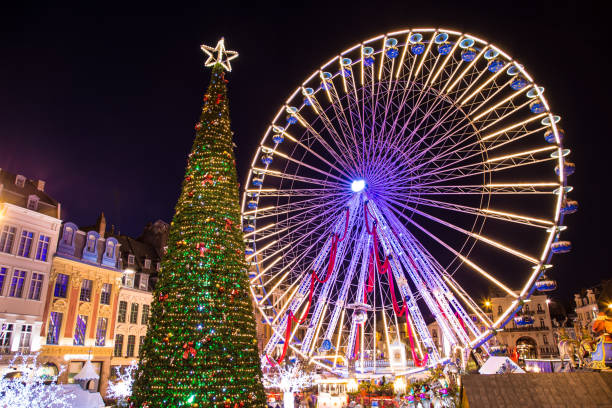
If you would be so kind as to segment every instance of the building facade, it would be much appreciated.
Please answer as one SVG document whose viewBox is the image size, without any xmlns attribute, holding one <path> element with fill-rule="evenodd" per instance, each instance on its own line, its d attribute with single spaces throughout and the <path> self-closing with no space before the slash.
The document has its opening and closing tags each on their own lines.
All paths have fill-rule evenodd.
<svg viewBox="0 0 612 408">
<path fill-rule="evenodd" d="M 47 291 L 50 280 L 51 262 L 55 252 L 61 224 L 60 216 L 61 208 L 58 202 L 44 192 L 45 182 L 29 180 L 24 175 L 17 175 L 0 169 L 0 368 L 5 367 L 16 353 L 28 353 L 37 352 L 42 344 L 40 334 L 43 323 L 43 315 Z"/>
<path fill-rule="evenodd" d="M 521 358 L 548 358 L 558 356 L 558 350 L 555 341 L 552 322 L 549 305 L 548 296 L 536 293 L 531 296 L 529 300 L 525 303 L 519 315 L 527 317 L 534 321 L 530 324 L 522 325 L 517 325 L 516 318 L 509 322 L 501 332 L 497 334 L 496 339 L 499 344 L 505 346 L 510 350 L 515 349 Z M 502 297 L 492 297 L 490 301 L 491 303 L 491 311 L 494 321 L 515 301 L 514 297 L 509 295 Z"/>
<path fill-rule="evenodd" d="M 79 229 L 74 223 L 64 223 L 57 250 L 53 260 L 41 335 L 45 339 L 39 359 L 48 365 L 57 368 L 63 365 L 68 366 L 60 377 L 60 381 L 70 383 L 89 358 L 100 377 L 99 381 L 92 384 L 92 389 L 100 391 L 104 396 L 109 377 L 111 358 L 114 347 L 114 324 L 118 311 L 118 301 L 122 275 L 118 262 L 121 246 L 116 237 L 105 236 L 105 221 L 102 215 L 96 227 Z"/>
</svg>

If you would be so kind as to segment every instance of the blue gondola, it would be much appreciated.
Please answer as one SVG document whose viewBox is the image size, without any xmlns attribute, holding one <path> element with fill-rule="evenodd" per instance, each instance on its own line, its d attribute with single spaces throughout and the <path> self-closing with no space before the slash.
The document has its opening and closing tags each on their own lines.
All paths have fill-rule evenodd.
<svg viewBox="0 0 612 408">
<path fill-rule="evenodd" d="M 443 43 L 438 46 L 438 53 L 441 55 L 446 55 L 450 53 L 452 49 L 452 45 L 449 43 Z"/>
<path fill-rule="evenodd" d="M 320 349 L 320 350 L 325 352 L 331 350 L 332 346 L 332 344 L 330 340 L 329 339 L 325 339 L 322 343 Z"/>
<path fill-rule="evenodd" d="M 288 125 L 294 124 L 297 123 L 297 118 L 291 115 L 287 115 L 286 120 Z"/>
<path fill-rule="evenodd" d="M 364 57 L 363 62 L 364 60 L 364 65 L 368 67 L 372 66 L 374 62 L 374 58 L 370 56 L 366 56 L 368 57 Z"/>
<path fill-rule="evenodd" d="M 545 132 L 544 137 L 546 141 L 546 142 L 551 143 L 556 143 L 556 142 L 553 130 L 550 128 Z M 557 131 L 559 136 L 560 142 L 562 141 L 565 135 L 563 128 L 557 127 Z"/>
<path fill-rule="evenodd" d="M 248 274 L 249 279 L 252 279 L 256 277 L 257 275 L 255 271 L 250 271 Z"/>
<path fill-rule="evenodd" d="M 484 57 L 487 60 L 491 60 L 498 56 L 499 54 L 499 52 L 494 49 L 490 49 L 485 52 Z"/>
<path fill-rule="evenodd" d="M 574 174 L 575 170 L 576 167 L 574 163 L 570 162 L 564 162 L 563 168 L 564 170 L 564 176 L 569 176 L 573 174 Z M 555 166 L 555 173 L 560 176 L 559 172 L 559 166 Z"/>
<path fill-rule="evenodd" d="M 534 100 L 536 101 L 531 102 L 529 106 L 532 113 L 537 114 L 544 112 L 546 110 L 544 105 L 542 101 L 538 100 Z"/>
<path fill-rule="evenodd" d="M 467 48 L 461 53 L 461 57 L 463 61 L 468 62 L 470 62 L 474 60 L 476 56 L 476 50 L 473 48 Z"/>
<path fill-rule="evenodd" d="M 257 201 L 253 200 L 250 200 L 247 204 L 247 208 L 252 210 L 256 209 L 258 205 Z"/>
<path fill-rule="evenodd" d="M 330 90 L 331 88 L 332 87 L 330 82 L 326 81 L 322 81 L 321 85 L 321 89 L 326 90 Z"/>
<path fill-rule="evenodd" d="M 348 68 L 343 68 L 341 71 L 342 76 L 346 78 L 350 77 L 351 75 L 351 70 Z"/>
<path fill-rule="evenodd" d="M 475 42 L 475 40 L 470 38 L 466 38 L 462 40 L 459 45 L 460 47 L 465 49 L 469 48 L 473 46 Z"/>
<path fill-rule="evenodd" d="M 488 70 L 493 73 L 495 73 L 499 71 L 504 67 L 504 63 L 503 61 L 498 59 L 494 59 L 493 61 L 492 59 L 488 65 Z"/>
<path fill-rule="evenodd" d="M 571 252 L 572 246 L 570 241 L 556 241 L 551 244 L 551 251 L 555 254 L 559 254 Z"/>
<path fill-rule="evenodd" d="M 251 232 L 255 230 L 255 228 L 253 224 L 245 224 L 243 228 L 243 231 L 246 232 Z"/>
<path fill-rule="evenodd" d="M 263 185 L 263 179 L 259 177 L 254 177 L 252 181 L 252 185 L 258 187 Z"/>
<path fill-rule="evenodd" d="M 264 154 L 261 159 L 262 163 L 265 165 L 270 165 L 273 161 L 273 156 L 270 154 Z"/>
<path fill-rule="evenodd" d="M 562 214 L 572 214 L 578 211 L 578 202 L 574 200 L 565 199 L 564 201 L 560 211 L 561 211 Z"/>
<path fill-rule="evenodd" d="M 553 291 L 557 289 L 557 284 L 556 280 L 548 279 L 544 276 L 542 278 L 537 281 L 536 280 L 535 286 L 538 291 L 542 292 L 546 292 Z"/>
<path fill-rule="evenodd" d="M 399 51 L 397 47 L 391 47 L 387 49 L 386 53 L 388 57 L 392 59 L 396 58 L 399 54 Z"/>
<path fill-rule="evenodd" d="M 254 249 L 253 248 L 249 246 L 250 247 L 246 247 L 245 252 L 246 255 L 252 255 L 254 253 Z"/>
<path fill-rule="evenodd" d="M 411 46 L 411 52 L 415 55 L 419 55 L 423 53 L 425 49 L 425 45 L 422 43 L 417 43 Z"/>
<path fill-rule="evenodd" d="M 441 33 L 436 36 L 434 41 L 436 44 L 440 44 L 444 43 L 448 40 L 449 36 L 447 33 Z"/>
<path fill-rule="evenodd" d="M 279 144 L 283 142 L 284 140 L 284 135 L 282 134 L 275 134 L 273 137 L 273 142 L 277 144 Z"/>
<path fill-rule="evenodd" d="M 510 86 L 513 90 L 517 91 L 522 89 L 526 87 L 528 83 L 527 80 L 519 76 L 515 78 L 511 82 Z"/>
</svg>

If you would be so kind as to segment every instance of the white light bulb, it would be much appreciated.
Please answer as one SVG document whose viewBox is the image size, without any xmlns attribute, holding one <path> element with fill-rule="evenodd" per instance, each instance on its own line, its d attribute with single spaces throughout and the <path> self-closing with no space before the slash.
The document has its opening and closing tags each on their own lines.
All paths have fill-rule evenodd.
<svg viewBox="0 0 612 408">
<path fill-rule="evenodd" d="M 365 184 L 365 180 L 361 179 L 362 180 L 356 180 L 352 182 L 351 187 L 352 191 L 354 192 L 358 192 L 362 191 L 365 187 L 366 183 Z"/>
</svg>

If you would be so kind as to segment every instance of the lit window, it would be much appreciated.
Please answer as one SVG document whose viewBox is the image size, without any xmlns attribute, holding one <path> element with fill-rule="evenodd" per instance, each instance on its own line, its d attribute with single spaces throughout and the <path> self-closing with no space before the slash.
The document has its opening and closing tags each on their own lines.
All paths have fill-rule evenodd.
<svg viewBox="0 0 612 408">
<path fill-rule="evenodd" d="M 34 233 L 30 231 L 23 230 L 21 236 L 18 250 L 17 255 L 28 258 L 30 255 L 32 244 Z"/>
<path fill-rule="evenodd" d="M 69 277 L 68 275 L 62 274 L 61 273 L 57 275 L 56 281 L 54 289 L 54 296 L 60 298 L 66 298 L 67 296 L 67 291 L 68 287 Z"/>
<path fill-rule="evenodd" d="M 112 287 L 112 284 L 105 283 L 102 287 L 101 294 L 100 303 L 105 305 L 109 305 L 110 303 Z"/>
<path fill-rule="evenodd" d="M 138 314 L 139 304 L 135 303 L 132 303 L 131 305 L 130 318 L 130 323 L 135 324 L 138 322 Z"/>
<path fill-rule="evenodd" d="M 40 198 L 35 195 L 31 195 L 28 197 L 27 208 L 34 211 L 35 211 L 38 209 L 39 199 Z"/>
<path fill-rule="evenodd" d="M 114 253 L 115 245 L 113 241 L 108 241 L 106 247 L 106 257 L 111 258 L 113 258 L 114 257 Z"/>
<path fill-rule="evenodd" d="M 29 289 L 28 299 L 33 300 L 40 300 L 41 293 L 42 289 L 43 280 L 44 278 L 43 274 L 37 273 L 33 273 L 30 285 L 30 291 Z"/>
<path fill-rule="evenodd" d="M 117 357 L 121 357 L 122 355 L 124 336 L 121 334 L 117 334 L 115 339 L 114 350 L 114 356 Z"/>
<path fill-rule="evenodd" d="M 17 175 L 15 181 L 15 185 L 22 188 L 25 186 L 25 182 L 26 180 L 25 176 L 21 175 Z"/>
<path fill-rule="evenodd" d="M 141 290 L 146 291 L 148 287 L 148 281 L 149 277 L 148 274 L 139 274 L 139 287 L 137 287 Z"/>
<path fill-rule="evenodd" d="M 91 301 L 91 297 L 92 285 L 93 284 L 92 280 L 86 279 L 84 279 L 82 283 L 80 294 L 80 300 L 83 301 L 89 302 Z"/>
<path fill-rule="evenodd" d="M 149 315 L 150 311 L 150 306 L 148 305 L 143 305 L 141 321 L 141 324 L 146 325 L 148 324 Z"/>
<path fill-rule="evenodd" d="M 133 265 L 135 262 L 135 256 L 131 254 L 129 255 L 128 256 L 128 263 L 129 265 Z"/>
<path fill-rule="evenodd" d="M 501 315 L 503 311 L 501 304 L 499 307 L 498 305 L 498 315 Z"/>
<path fill-rule="evenodd" d="M 102 317 L 98 318 L 96 333 L 96 340 L 95 345 L 101 347 L 105 346 L 105 341 L 107 329 L 107 322 L 108 324 L 107 318 Z"/>
<path fill-rule="evenodd" d="M 22 297 L 23 291 L 23 287 L 25 283 L 26 271 L 15 270 L 12 278 L 11 285 L 9 291 L 9 296 L 18 298 Z"/>
<path fill-rule="evenodd" d="M 22 325 L 22 327 L 19 342 L 19 347 L 18 349 L 19 353 L 25 354 L 29 354 L 30 352 L 30 346 L 32 329 L 32 325 Z"/>
<path fill-rule="evenodd" d="M 548 344 L 548 339 L 546 335 L 543 335 L 543 342 L 544 344 Z"/>
<path fill-rule="evenodd" d="M 64 230 L 63 237 L 63 242 L 68 245 L 72 245 L 73 235 L 74 235 L 74 231 L 72 227 L 66 226 Z"/>
<path fill-rule="evenodd" d="M 5 281 L 8 274 L 8 268 L 4 267 L 0 267 L 0 296 L 3 292 L 4 286 Z"/>
<path fill-rule="evenodd" d="M 13 324 L 8 324 L 4 323 L 1 325 L 0 336 L 0 352 L 3 354 L 9 354 L 11 347 L 11 342 L 13 330 Z"/>
<path fill-rule="evenodd" d="M 50 242 L 50 237 L 41 234 L 39 237 L 37 249 L 35 257 L 36 260 L 43 261 L 47 261 L 49 244 Z"/>
<path fill-rule="evenodd" d="M 92 234 L 90 234 L 89 236 L 88 234 L 87 245 L 86 250 L 91 253 L 95 252 L 96 238 L 96 236 Z"/>
<path fill-rule="evenodd" d="M 125 301 L 121 301 L 119 302 L 118 315 L 118 322 L 120 323 L 124 323 L 126 322 L 127 310 L 127 302 Z"/>
<path fill-rule="evenodd" d="M 59 312 L 51 312 L 50 317 L 49 326 L 47 336 L 47 344 L 53 345 L 57 345 L 59 341 L 60 331 L 62 323 L 63 318 L 63 314 Z"/>
<path fill-rule="evenodd" d="M 78 346 L 83 346 L 85 342 L 85 338 L 87 325 L 88 316 L 78 314 L 77 319 L 75 330 L 74 339 L 73 345 Z"/>
<path fill-rule="evenodd" d="M 543 318 L 540 318 L 540 327 L 543 328 L 545 327 L 545 322 Z"/>
<path fill-rule="evenodd" d="M 0 237 L 0 252 L 11 253 L 16 233 L 16 227 L 5 225 L 2 230 Z"/>
<path fill-rule="evenodd" d="M 144 268 L 146 269 L 150 269 L 151 267 L 151 260 L 149 259 L 145 259 L 144 264 Z"/>
<path fill-rule="evenodd" d="M 126 354 L 126 357 L 133 357 L 134 355 L 136 339 L 136 336 L 134 335 L 129 335 L 128 338 Z"/>
</svg>

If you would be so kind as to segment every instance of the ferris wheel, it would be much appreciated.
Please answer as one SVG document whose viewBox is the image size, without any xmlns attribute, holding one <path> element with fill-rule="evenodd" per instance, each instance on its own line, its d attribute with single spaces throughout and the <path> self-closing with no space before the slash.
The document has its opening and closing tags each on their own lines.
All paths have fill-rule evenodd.
<svg viewBox="0 0 612 408">
<path fill-rule="evenodd" d="M 448 357 L 426 326 L 434 320 L 451 348 L 489 350 L 487 341 L 517 315 L 534 290 L 547 291 L 557 287 L 550 270 L 552 254 L 570 251 L 571 243 L 560 239 L 563 215 L 576 211 L 577 203 L 566 196 L 572 189 L 565 181 L 576 167 L 565 159 L 571 151 L 563 147 L 560 117 L 551 112 L 542 87 L 538 86 L 523 66 L 494 45 L 468 34 L 442 29 L 412 29 L 381 35 L 350 47 L 321 66 L 295 90 L 280 109 L 262 139 L 251 166 L 243 196 L 242 217 L 252 295 L 271 336 L 264 349 L 261 363 L 273 365 L 290 355 L 342 374 L 350 368 L 364 373 L 406 373 L 444 362 Z M 470 295 L 477 287 L 493 287 L 513 299 L 503 310 L 488 311 Z"/>
</svg>

